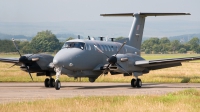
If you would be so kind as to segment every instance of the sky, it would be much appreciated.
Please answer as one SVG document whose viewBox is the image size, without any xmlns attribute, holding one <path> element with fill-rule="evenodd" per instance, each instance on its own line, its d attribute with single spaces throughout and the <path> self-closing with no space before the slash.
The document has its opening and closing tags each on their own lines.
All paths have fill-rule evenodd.
<svg viewBox="0 0 200 112">
<path fill-rule="evenodd" d="M 0 0 L 0 23 L 15 22 L 31 23 L 44 22 L 53 22 L 86 21 L 88 22 L 93 21 L 111 21 L 132 22 L 132 18 L 129 17 L 125 18 L 121 17 L 117 18 L 107 17 L 101 17 L 100 14 L 105 13 L 124 13 L 145 12 L 188 12 L 192 14 L 189 16 L 164 17 L 149 17 L 145 22 L 168 21 L 186 21 L 186 23 L 193 23 L 195 22 L 200 23 L 200 17 L 199 13 L 200 9 L 199 4 L 200 4 L 200 0 L 122 0 L 66 0 Z M 150 26 L 147 24 L 148 29 L 152 24 Z M 162 34 L 165 35 L 167 34 Z"/>
</svg>

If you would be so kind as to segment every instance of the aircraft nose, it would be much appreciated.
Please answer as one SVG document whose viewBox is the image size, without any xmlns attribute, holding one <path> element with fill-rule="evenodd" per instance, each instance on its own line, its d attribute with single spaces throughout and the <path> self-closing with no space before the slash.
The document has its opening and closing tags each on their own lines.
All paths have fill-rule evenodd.
<svg viewBox="0 0 200 112">
<path fill-rule="evenodd" d="M 60 51 L 54 56 L 53 61 L 54 66 L 61 66 L 59 67 L 63 66 L 64 58 L 62 54 L 64 53 L 61 51 Z"/>
<path fill-rule="evenodd" d="M 71 62 L 73 57 L 75 57 L 70 53 L 69 53 L 67 49 L 61 49 L 54 57 L 53 62 L 54 66 L 65 67 L 65 68 L 69 66 L 69 65 L 71 65 L 73 65 L 69 63 L 73 63 Z M 70 66 L 71 67 L 73 66 Z"/>
<path fill-rule="evenodd" d="M 54 57 L 53 62 L 54 66 L 61 67 L 63 67 L 69 70 L 76 70 L 80 69 L 80 65 L 82 67 L 84 67 L 84 65 L 82 65 L 84 60 L 81 57 L 83 53 L 81 52 L 84 52 L 80 49 L 81 50 L 77 49 L 61 49 Z"/>
</svg>

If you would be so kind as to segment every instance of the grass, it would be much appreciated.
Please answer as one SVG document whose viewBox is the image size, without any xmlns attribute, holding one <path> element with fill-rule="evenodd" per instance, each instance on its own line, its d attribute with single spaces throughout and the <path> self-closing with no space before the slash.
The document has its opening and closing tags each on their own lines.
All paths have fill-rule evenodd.
<svg viewBox="0 0 200 112">
<path fill-rule="evenodd" d="M 181 64 L 184 66 L 168 68 L 159 70 L 151 71 L 147 74 L 144 74 L 144 75 L 139 78 L 141 78 L 143 82 L 147 82 L 166 83 L 199 83 L 200 81 L 200 69 L 199 71 L 200 62 L 196 61 L 198 62 L 185 62 Z M 28 73 L 21 71 L 18 66 L 15 66 L 9 69 L 9 68 L 12 64 L 0 62 L 0 82 L 32 82 Z M 128 77 L 124 77 L 123 75 L 117 75 L 111 76 L 110 74 L 105 76 L 103 75 L 102 75 L 95 81 L 100 82 L 131 82 L 129 81 L 133 78 L 132 76 Z M 168 55 L 160 54 L 155 55 L 149 54 L 151 55 L 142 55 L 145 59 L 149 60 L 154 59 L 171 58 L 184 57 L 189 57 L 192 55 L 184 54 L 185 55 L 179 54 L 166 54 Z M 70 78 L 65 75 L 62 75 L 61 77 L 61 81 L 68 82 L 75 82 L 80 81 L 80 79 L 76 80 L 73 79 L 75 78 Z M 45 76 L 41 77 L 37 77 L 36 74 L 32 74 L 33 78 L 35 82 L 43 82 L 46 77 Z M 14 56 L 16 57 L 19 55 L 5 54 L 0 54 L 0 57 L 10 57 Z M 88 79 L 86 78 L 81 78 L 81 81 L 84 82 L 88 82 Z M 199 56 L 195 54 L 191 56 Z"/>
<path fill-rule="evenodd" d="M 82 96 L 71 98 L 50 99 L 31 101 L 11 102 L 13 103 L 0 104 L 0 111 L 3 112 L 8 112 L 12 111 L 21 112 L 28 112 L 26 111 L 33 112 L 48 112 L 46 111 L 55 112 L 65 111 L 74 112 L 123 112 L 123 111 L 127 112 L 131 111 L 144 112 L 198 112 L 200 107 L 200 91 L 195 89 L 190 89 L 182 91 L 181 91 L 164 95 L 150 95 L 128 96 L 98 96 L 82 97 Z"/>
</svg>

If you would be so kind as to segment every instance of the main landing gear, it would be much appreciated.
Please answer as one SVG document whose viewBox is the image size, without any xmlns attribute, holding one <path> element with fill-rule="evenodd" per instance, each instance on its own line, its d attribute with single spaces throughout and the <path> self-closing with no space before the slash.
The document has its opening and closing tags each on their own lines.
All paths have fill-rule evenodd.
<svg viewBox="0 0 200 112">
<path fill-rule="evenodd" d="M 53 78 L 48 79 L 50 78 L 46 78 L 44 82 L 45 87 L 55 87 L 55 79 Z"/>
<path fill-rule="evenodd" d="M 92 82 L 96 82 L 94 81 L 98 78 L 90 77 L 89 78 L 89 82 L 94 83 Z"/>
<path fill-rule="evenodd" d="M 133 78 L 131 81 L 131 85 L 133 88 L 138 87 L 136 88 L 141 88 L 142 87 L 142 83 L 141 79 L 138 78 L 136 79 Z"/>
</svg>

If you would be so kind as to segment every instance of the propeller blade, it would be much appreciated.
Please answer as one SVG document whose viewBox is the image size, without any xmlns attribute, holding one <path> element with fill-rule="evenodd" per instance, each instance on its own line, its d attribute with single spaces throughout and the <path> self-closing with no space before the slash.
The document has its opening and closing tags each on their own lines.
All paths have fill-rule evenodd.
<svg viewBox="0 0 200 112">
<path fill-rule="evenodd" d="M 12 38 L 13 43 L 16 49 L 20 56 L 21 58 L 21 53 L 20 53 L 18 48 L 15 42 L 14 38 Z"/>
<path fill-rule="evenodd" d="M 8 68 L 11 68 L 19 63 L 16 63 L 11 66 Z"/>
<path fill-rule="evenodd" d="M 109 58 L 109 56 L 107 55 L 100 49 L 95 45 L 94 46 L 98 51 L 102 53 L 107 57 Z"/>
<path fill-rule="evenodd" d="M 28 72 L 33 82 L 33 79 L 28 67 L 27 65 L 26 67 Z"/>
<path fill-rule="evenodd" d="M 119 53 L 122 48 L 126 43 L 125 41 L 122 46 L 120 48 L 115 55 L 115 56 Z"/>
<path fill-rule="evenodd" d="M 105 69 L 102 74 L 106 75 L 104 74 L 107 72 L 109 72 L 109 68 L 108 67 L 110 66 L 110 62 Z"/>
<path fill-rule="evenodd" d="M 130 75 L 122 66 L 117 63 L 114 63 L 121 68 L 124 72 Z"/>
</svg>

